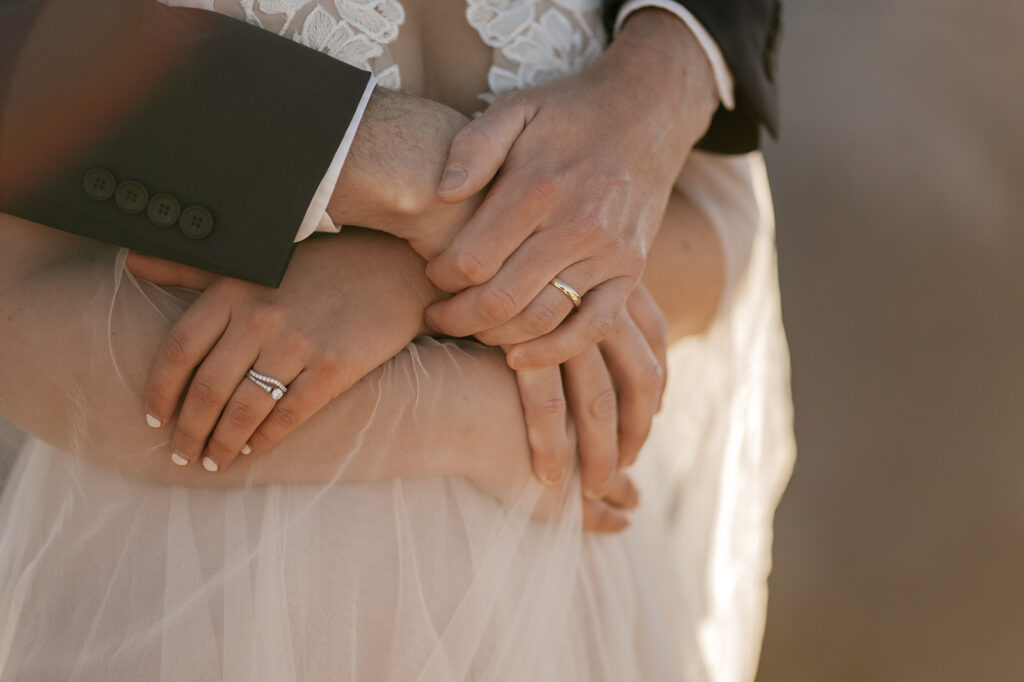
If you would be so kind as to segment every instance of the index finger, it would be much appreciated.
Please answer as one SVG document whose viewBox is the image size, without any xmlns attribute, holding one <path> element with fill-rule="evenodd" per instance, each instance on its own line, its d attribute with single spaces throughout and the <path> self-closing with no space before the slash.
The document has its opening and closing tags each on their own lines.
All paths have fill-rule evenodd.
<svg viewBox="0 0 1024 682">
<path fill-rule="evenodd" d="M 472 218 L 459 232 L 450 246 L 427 264 L 426 275 L 440 289 L 450 292 L 458 292 L 470 286 L 484 284 L 496 274 L 506 260 L 540 225 L 554 196 L 552 187 L 537 182 L 536 178 L 524 173 L 502 175 L 492 187 Z"/>
</svg>

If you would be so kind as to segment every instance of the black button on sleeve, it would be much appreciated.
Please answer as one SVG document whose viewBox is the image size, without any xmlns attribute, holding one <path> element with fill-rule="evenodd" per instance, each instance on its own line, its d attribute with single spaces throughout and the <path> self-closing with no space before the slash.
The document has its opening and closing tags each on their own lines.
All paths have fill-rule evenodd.
<svg viewBox="0 0 1024 682">
<path fill-rule="evenodd" d="M 135 181 L 128 180 L 121 183 L 117 188 L 115 195 L 115 203 L 121 211 L 127 214 L 135 214 L 145 210 L 148 204 L 149 200 L 148 190 L 141 184 Z"/>
<path fill-rule="evenodd" d="M 152 223 L 160 227 L 171 227 L 177 223 L 181 214 L 181 208 L 179 203 L 173 196 L 166 194 L 159 194 L 151 198 L 147 207 L 147 216 Z"/>
<path fill-rule="evenodd" d="M 191 206 L 182 212 L 179 222 L 179 226 L 184 235 L 190 239 L 197 240 L 204 239 L 213 231 L 214 225 L 214 220 L 212 214 L 205 208 L 198 206 Z"/>
<path fill-rule="evenodd" d="M 86 195 L 91 199 L 95 201 L 104 201 L 110 198 L 114 195 L 117 184 L 114 175 L 108 170 L 101 168 L 93 168 L 85 172 L 83 179 L 83 189 Z"/>
</svg>

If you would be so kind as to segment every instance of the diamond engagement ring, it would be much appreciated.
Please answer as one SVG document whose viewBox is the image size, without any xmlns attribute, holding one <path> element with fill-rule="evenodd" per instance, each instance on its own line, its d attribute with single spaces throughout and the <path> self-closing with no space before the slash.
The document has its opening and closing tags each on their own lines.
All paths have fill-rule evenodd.
<svg viewBox="0 0 1024 682">
<path fill-rule="evenodd" d="M 572 286 L 560 279 L 555 278 L 550 281 L 551 286 L 552 285 L 560 291 L 572 302 L 574 307 L 579 308 L 581 304 L 581 296 Z"/>
<path fill-rule="evenodd" d="M 253 368 L 247 371 L 247 378 L 271 395 L 273 401 L 278 401 L 287 393 L 288 389 L 286 385 L 274 378 L 258 373 Z"/>
</svg>

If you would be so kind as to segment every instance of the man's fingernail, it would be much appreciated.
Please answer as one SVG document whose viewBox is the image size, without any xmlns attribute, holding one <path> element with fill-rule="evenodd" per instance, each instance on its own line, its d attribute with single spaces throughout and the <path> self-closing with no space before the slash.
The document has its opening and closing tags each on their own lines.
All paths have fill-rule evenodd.
<svg viewBox="0 0 1024 682">
<path fill-rule="evenodd" d="M 172 462 L 178 466 L 185 466 L 189 464 L 188 460 L 179 453 L 175 451 L 176 452 L 172 452 L 171 458 Z"/>
<path fill-rule="evenodd" d="M 208 456 L 204 456 L 202 459 L 202 464 L 205 470 L 209 472 L 217 472 L 219 468 L 218 464 Z"/>
<path fill-rule="evenodd" d="M 161 420 L 151 414 L 147 413 L 146 417 L 146 421 L 149 427 L 154 428 L 161 428 L 162 424 Z"/>
<path fill-rule="evenodd" d="M 454 191 L 461 187 L 466 181 L 468 177 L 467 170 L 460 166 L 454 165 L 447 168 L 442 178 L 439 188 L 439 192 L 446 193 Z"/>
<path fill-rule="evenodd" d="M 507 357 L 507 362 L 510 368 L 514 370 L 519 370 L 523 368 L 524 364 L 524 359 L 522 354 L 518 353 L 512 353 Z"/>
<path fill-rule="evenodd" d="M 247 443 L 242 446 L 242 447 L 240 451 L 242 455 L 247 455 L 251 454 L 252 450 L 251 446 Z"/>
<path fill-rule="evenodd" d="M 603 497 L 602 493 L 589 488 L 583 491 L 583 496 L 587 499 L 593 501 L 600 501 Z"/>
</svg>

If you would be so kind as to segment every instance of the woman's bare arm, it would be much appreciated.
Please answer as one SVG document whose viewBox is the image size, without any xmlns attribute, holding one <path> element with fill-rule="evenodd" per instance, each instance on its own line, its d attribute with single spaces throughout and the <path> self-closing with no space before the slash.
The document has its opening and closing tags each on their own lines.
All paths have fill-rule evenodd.
<svg viewBox="0 0 1024 682">
<path fill-rule="evenodd" d="M 6 247 L 0 261 L 0 412 L 26 431 L 61 448 L 133 477 L 195 486 L 235 486 L 246 483 L 347 480 L 474 474 L 479 452 L 487 452 L 494 462 L 519 460 L 527 478 L 529 454 L 514 375 L 505 367 L 501 353 L 470 344 L 458 350 L 432 343 L 401 352 L 335 400 L 288 439 L 260 457 L 241 458 L 231 470 L 212 476 L 198 466 L 183 468 L 172 465 L 166 443 L 169 431 L 147 428 L 141 398 L 145 378 L 170 324 L 173 307 L 161 313 L 153 304 L 161 290 L 150 286 L 146 295 L 128 279 L 123 280 L 115 299 L 115 249 L 0 215 L 0 238 Z M 423 265 L 405 244 L 386 236 L 355 232 L 338 238 L 350 240 L 349 258 L 336 267 L 350 270 L 355 284 L 373 289 L 379 303 L 408 318 L 409 313 L 389 300 L 390 292 L 414 288 L 408 277 Z M 410 340 L 418 331 L 418 318 L 407 327 Z"/>
<path fill-rule="evenodd" d="M 451 347 L 427 346 L 401 353 L 359 382 L 270 452 L 258 457 L 239 459 L 232 468 L 213 477 L 198 467 L 179 468 L 170 463 L 166 431 L 146 428 L 141 396 L 145 379 L 173 318 L 159 312 L 149 297 L 125 278 L 114 304 L 115 249 L 0 214 L 0 329 L 0 412 L 35 436 L 132 476 L 186 485 L 234 486 L 249 482 L 266 483 L 473 474 L 482 451 L 497 459 L 521 460 L 528 476 L 529 451 L 515 379 L 499 352 L 468 344 L 453 355 Z M 682 196 L 674 193 L 644 279 L 667 315 L 672 338 L 701 332 L 713 318 L 723 283 L 721 249 L 711 224 Z M 349 262 L 338 262 L 361 287 L 374 286 L 376 300 L 409 320 L 404 332 L 411 338 L 419 332 L 418 316 L 428 301 L 415 292 L 417 285 L 430 286 L 422 275 L 422 262 L 403 244 L 383 235 L 350 232 Z M 406 309 L 389 302 L 395 290 L 420 301 Z M 392 266 L 366 269 L 367 262 L 382 258 Z M 395 277 L 370 282 L 373 272 Z"/>
</svg>

